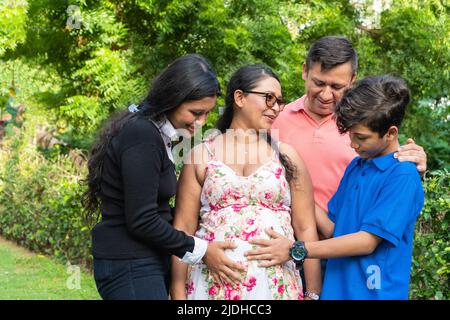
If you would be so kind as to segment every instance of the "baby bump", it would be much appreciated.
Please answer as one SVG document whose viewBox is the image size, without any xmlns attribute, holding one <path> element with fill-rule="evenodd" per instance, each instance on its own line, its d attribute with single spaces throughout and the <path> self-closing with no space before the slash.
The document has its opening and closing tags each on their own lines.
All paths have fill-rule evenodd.
<svg viewBox="0 0 450 320">
<path fill-rule="evenodd" d="M 273 224 L 267 223 L 262 219 L 249 224 L 253 229 L 245 225 L 232 225 L 237 221 L 229 218 L 226 223 L 213 229 L 205 227 L 200 228 L 196 235 L 211 241 L 219 241 L 232 240 L 237 248 L 225 250 L 225 255 L 242 266 L 244 270 L 240 272 L 242 282 L 235 288 L 226 284 L 223 286 L 215 282 L 210 272 L 203 263 L 192 266 L 187 283 L 188 299 L 301 299 L 303 290 L 300 276 L 292 259 L 280 265 L 265 268 L 258 266 L 258 261 L 247 260 L 244 253 L 258 247 L 248 242 L 253 237 L 257 238 L 268 239 L 265 229 L 272 227 L 278 233 L 293 239 L 292 227 L 283 225 L 279 219 L 272 219 Z"/>
<path fill-rule="evenodd" d="M 232 207 L 228 207 L 221 210 L 211 211 L 201 216 L 200 227 L 196 234 L 197 237 L 202 238 L 208 241 L 233 241 L 243 250 L 249 250 L 252 248 L 248 241 L 253 238 L 270 239 L 265 230 L 270 228 L 284 236 L 290 239 L 294 240 L 293 230 L 291 220 L 290 211 L 286 210 L 273 210 L 258 206 L 247 206 L 242 208 Z"/>
</svg>

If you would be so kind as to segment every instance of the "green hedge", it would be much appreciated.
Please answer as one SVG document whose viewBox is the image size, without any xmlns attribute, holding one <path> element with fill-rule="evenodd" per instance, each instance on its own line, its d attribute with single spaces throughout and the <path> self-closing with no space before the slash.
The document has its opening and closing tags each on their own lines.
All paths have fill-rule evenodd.
<svg viewBox="0 0 450 320">
<path fill-rule="evenodd" d="M 450 269 L 450 242 L 449 238 L 450 210 L 450 173 L 446 170 L 441 170 L 430 173 L 426 179 L 424 186 L 426 194 L 424 207 L 418 221 L 416 226 L 411 279 L 410 297 L 413 299 L 450 299 L 450 283 L 449 279 Z"/>
<path fill-rule="evenodd" d="M 79 183 L 86 169 L 75 167 L 70 158 L 63 156 L 48 159 L 32 145 L 28 143 L 29 139 L 23 134 L 6 142 L 0 152 L 0 234 L 34 251 L 50 255 L 64 261 L 90 266 L 92 262 L 90 251 L 91 244 L 90 229 L 82 218 L 80 200 L 82 189 Z M 449 214 L 450 202 L 449 172 L 444 170 L 429 173 L 425 183 L 426 197 L 424 209 L 416 225 L 416 229 L 410 295 L 410 299 L 450 299 L 450 294 L 448 276 L 450 272 Z"/>
<path fill-rule="evenodd" d="M 90 252 L 91 243 L 90 230 L 82 218 L 80 200 L 82 190 L 79 183 L 83 175 L 75 166 L 70 158 L 66 156 L 58 156 L 53 159 L 47 159 L 21 134 L 10 141 L 5 141 L 0 153 L 0 235 L 34 251 L 43 253 L 55 257 L 59 260 L 89 267 L 92 263 Z"/>
</svg>

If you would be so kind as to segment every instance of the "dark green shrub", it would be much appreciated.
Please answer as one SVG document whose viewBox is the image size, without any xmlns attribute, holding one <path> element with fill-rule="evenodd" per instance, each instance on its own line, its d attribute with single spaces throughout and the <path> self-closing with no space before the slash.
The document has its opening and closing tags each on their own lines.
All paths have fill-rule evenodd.
<svg viewBox="0 0 450 320">
<path fill-rule="evenodd" d="M 450 299 L 450 283 L 449 279 L 450 269 L 450 241 L 449 236 L 450 210 L 450 173 L 446 170 L 431 172 L 423 185 L 426 193 L 424 208 L 417 222 L 414 243 L 410 293 L 410 299 Z"/>
<path fill-rule="evenodd" d="M 62 261 L 87 266 L 91 265 L 90 247 L 91 247 L 90 229 L 82 217 L 80 198 L 82 191 L 79 184 L 84 172 L 76 167 L 68 156 L 59 156 L 50 160 L 41 154 L 34 145 L 29 145 L 24 138 L 24 133 L 10 140 L 5 142 L 1 151 L 0 162 L 0 234 L 31 250 L 53 256 Z"/>
</svg>

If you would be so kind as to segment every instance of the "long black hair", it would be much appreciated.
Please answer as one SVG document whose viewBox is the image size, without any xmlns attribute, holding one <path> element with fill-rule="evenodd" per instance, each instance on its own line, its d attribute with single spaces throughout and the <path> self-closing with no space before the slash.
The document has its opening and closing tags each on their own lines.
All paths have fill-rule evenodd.
<svg viewBox="0 0 450 320">
<path fill-rule="evenodd" d="M 107 149 L 113 139 L 125 125 L 136 120 L 139 117 L 143 117 L 149 120 L 157 121 L 168 115 L 177 109 L 182 103 L 220 95 L 220 87 L 216 75 L 207 59 L 201 55 L 195 54 L 189 54 L 178 58 L 171 63 L 153 80 L 150 91 L 144 100 L 138 105 L 138 112 L 132 113 L 127 110 L 121 112 L 111 118 L 107 124 L 101 131 L 97 139 L 92 146 L 88 162 L 88 174 L 84 183 L 88 185 L 88 190 L 83 194 L 82 202 L 88 217 L 92 216 L 98 220 L 98 211 L 100 204 L 101 192 L 102 172 L 103 164 Z"/>
<path fill-rule="evenodd" d="M 234 94 L 236 90 L 241 90 L 244 92 L 253 90 L 257 86 L 259 82 L 267 78 L 274 78 L 280 83 L 279 77 L 268 67 L 262 64 L 250 64 L 242 67 L 235 72 L 230 79 L 227 87 L 227 91 L 225 101 L 225 108 L 223 113 L 218 120 L 216 124 L 217 129 L 224 133 L 230 128 L 234 115 L 234 107 L 235 105 Z M 286 171 L 286 178 L 289 183 L 295 175 L 296 168 L 287 155 L 278 152 L 279 158 Z M 271 135 L 263 135 L 269 145 L 270 145 L 277 150 L 277 144 L 272 141 Z"/>
</svg>

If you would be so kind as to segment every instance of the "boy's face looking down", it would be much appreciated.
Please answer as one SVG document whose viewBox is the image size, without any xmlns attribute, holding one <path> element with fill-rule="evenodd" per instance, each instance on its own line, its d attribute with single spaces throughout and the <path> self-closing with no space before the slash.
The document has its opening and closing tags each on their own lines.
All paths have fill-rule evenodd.
<svg viewBox="0 0 450 320">
<path fill-rule="evenodd" d="M 398 146 L 398 139 L 397 141 L 398 129 L 396 126 L 391 126 L 388 131 L 384 136 L 380 137 L 379 133 L 373 131 L 365 125 L 361 124 L 357 124 L 351 128 L 349 132 L 351 141 L 351 146 L 358 154 L 361 158 L 370 159 L 386 155 L 397 150 Z"/>
<path fill-rule="evenodd" d="M 336 66 L 328 70 L 322 70 L 320 63 L 313 63 L 308 71 L 304 63 L 303 68 L 302 77 L 305 82 L 306 95 L 305 108 L 308 114 L 313 118 L 318 121 L 328 116 L 333 113 L 336 105 L 341 99 L 346 88 L 349 87 L 356 77 L 352 71 L 351 62 L 347 62 Z"/>
</svg>

